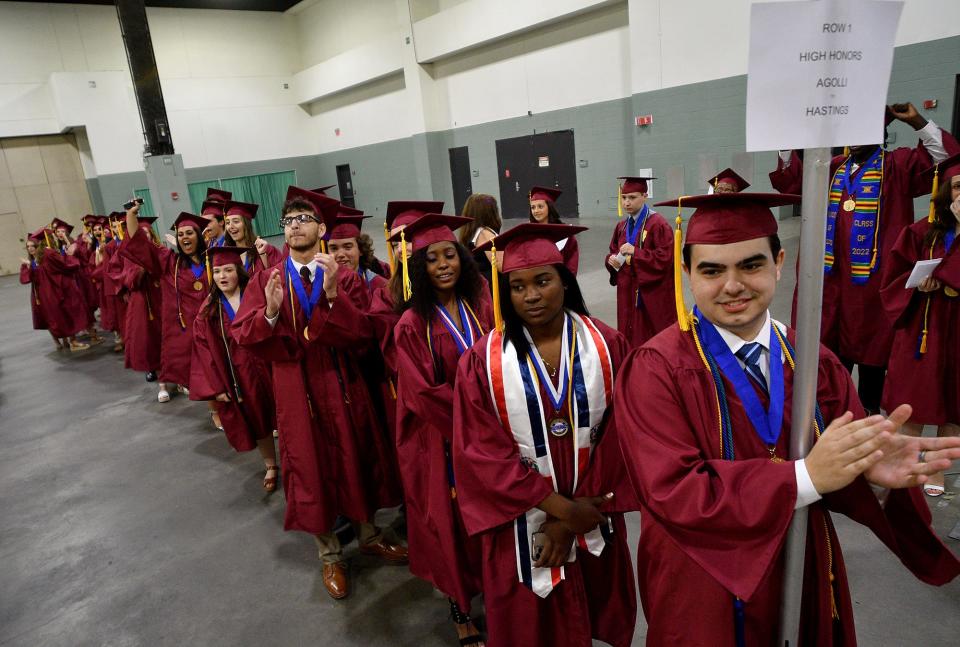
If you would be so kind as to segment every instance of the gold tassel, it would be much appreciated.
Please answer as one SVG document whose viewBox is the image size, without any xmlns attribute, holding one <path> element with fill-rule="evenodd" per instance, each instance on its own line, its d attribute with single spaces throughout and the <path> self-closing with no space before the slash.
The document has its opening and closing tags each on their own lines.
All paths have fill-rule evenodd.
<svg viewBox="0 0 960 647">
<path fill-rule="evenodd" d="M 327 250 L 326 241 L 322 239 L 320 241 L 320 249 L 321 253 L 327 254 Z"/>
<path fill-rule="evenodd" d="M 850 153 L 850 148 L 849 146 L 845 146 L 843 150 L 843 156 L 845 157 L 849 157 Z"/>
<path fill-rule="evenodd" d="M 681 226 L 682 222 L 681 209 L 682 197 L 678 199 L 676 223 L 676 229 L 674 233 L 674 270 L 675 292 L 675 300 L 678 322 L 681 330 L 685 332 L 690 330 L 690 326 L 683 297 L 682 286 L 682 271 L 681 267 L 682 251 L 682 231 Z"/>
<path fill-rule="evenodd" d="M 500 298 L 499 273 L 497 254 L 495 245 L 491 245 L 491 272 L 494 325 L 495 329 L 502 332 L 504 328 L 503 323 Z"/>
<path fill-rule="evenodd" d="M 407 246 L 404 231 L 401 229 L 401 255 L 402 273 L 403 295 L 405 301 L 408 301 L 412 296 L 412 289 L 409 276 L 407 252 Z"/>
<path fill-rule="evenodd" d="M 939 189 L 939 163 L 935 167 L 934 175 L 932 184 L 931 197 L 929 205 L 928 218 L 928 223 L 933 223 L 935 218 L 935 202 L 936 195 Z"/>
<path fill-rule="evenodd" d="M 205 256 L 206 271 L 208 282 L 208 287 L 213 285 L 212 272 L 211 262 L 209 252 Z"/>
<path fill-rule="evenodd" d="M 618 218 L 623 218 L 622 199 L 622 185 L 618 184 L 617 209 Z"/>
<path fill-rule="evenodd" d="M 396 269 L 396 259 L 390 239 L 390 230 L 385 220 L 384 225 L 384 235 L 387 247 L 391 276 L 395 275 Z"/>
</svg>

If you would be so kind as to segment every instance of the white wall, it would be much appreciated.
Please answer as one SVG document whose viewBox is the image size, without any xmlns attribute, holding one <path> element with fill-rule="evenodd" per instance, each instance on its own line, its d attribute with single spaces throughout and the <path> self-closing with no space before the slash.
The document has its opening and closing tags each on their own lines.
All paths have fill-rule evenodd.
<svg viewBox="0 0 960 647">
<path fill-rule="evenodd" d="M 315 153 L 309 132 L 309 115 L 296 106 L 292 86 L 292 75 L 301 68 L 297 31 L 294 17 L 276 13 L 163 9 L 150 8 L 148 18 L 173 140 L 187 167 L 260 160 Z M 65 128 L 84 125 L 98 175 L 142 170 L 143 139 L 115 9 L 110 6 L 96 6 L 2 2 L 0 6 L 0 115 L 0 137 L 58 132 Z"/>
<path fill-rule="evenodd" d="M 387 37 L 399 32 L 400 26 L 395 0 L 320 0 L 316 2 L 303 2 L 288 11 L 295 19 L 301 50 L 302 67 L 306 68 L 325 61 L 350 50 L 375 42 L 381 42 Z"/>
</svg>

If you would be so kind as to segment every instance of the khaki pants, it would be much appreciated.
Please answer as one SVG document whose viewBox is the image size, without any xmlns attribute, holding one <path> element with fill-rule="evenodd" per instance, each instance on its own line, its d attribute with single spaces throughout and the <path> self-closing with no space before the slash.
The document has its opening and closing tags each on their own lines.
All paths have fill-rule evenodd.
<svg viewBox="0 0 960 647">
<path fill-rule="evenodd" d="M 320 560 L 326 564 L 342 561 L 342 545 L 336 534 L 331 532 L 315 535 Z M 381 530 L 369 522 L 361 522 L 353 524 L 359 544 L 364 545 L 378 541 L 381 536 Z"/>
</svg>

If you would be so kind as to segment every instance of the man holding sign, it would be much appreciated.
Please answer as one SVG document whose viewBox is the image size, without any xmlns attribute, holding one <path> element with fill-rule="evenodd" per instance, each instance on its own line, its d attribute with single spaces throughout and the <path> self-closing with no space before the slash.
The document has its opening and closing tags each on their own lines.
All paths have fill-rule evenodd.
<svg viewBox="0 0 960 647">
<path fill-rule="evenodd" d="M 821 341 L 839 357 L 849 371 L 856 363 L 859 367 L 859 397 L 868 412 L 878 412 L 893 335 L 892 323 L 884 317 L 880 295 L 881 271 L 901 231 L 914 222 L 913 198 L 929 192 L 929 183 L 922 180 L 922 171 L 960 148 L 954 137 L 920 115 L 912 103 L 887 106 L 886 125 L 896 119 L 908 124 L 918 132 L 921 141 L 916 148 L 901 147 L 887 152 L 881 144 L 851 146 L 849 155 L 837 156 L 832 160 L 824 257 L 824 281 L 821 322 Z M 771 186 L 783 193 L 800 193 L 802 184 L 802 164 L 797 152 L 781 151 L 777 170 L 770 174 Z M 795 323 L 797 294 L 795 289 L 793 319 Z"/>
</svg>

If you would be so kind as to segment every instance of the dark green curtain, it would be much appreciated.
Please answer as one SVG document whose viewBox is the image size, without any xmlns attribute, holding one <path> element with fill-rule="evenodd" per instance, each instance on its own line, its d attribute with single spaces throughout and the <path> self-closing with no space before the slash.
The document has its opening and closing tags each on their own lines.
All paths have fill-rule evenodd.
<svg viewBox="0 0 960 647">
<path fill-rule="evenodd" d="M 194 213 L 199 213 L 206 196 L 207 188 L 216 188 L 232 192 L 234 200 L 258 204 L 259 209 L 253 223 L 255 232 L 262 237 L 282 235 L 283 229 L 279 223 L 280 214 L 285 198 L 288 186 L 296 184 L 296 175 L 293 170 L 274 173 L 199 181 L 188 184 L 188 194 Z M 135 195 L 144 199 L 144 204 L 140 211 L 145 215 L 155 215 L 150 195 L 149 189 L 135 189 Z"/>
</svg>

